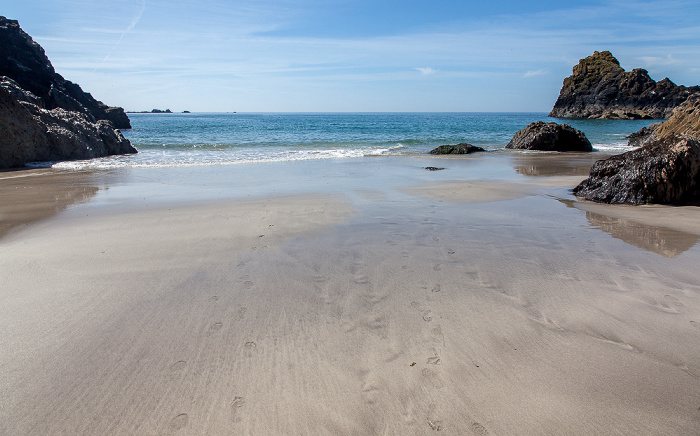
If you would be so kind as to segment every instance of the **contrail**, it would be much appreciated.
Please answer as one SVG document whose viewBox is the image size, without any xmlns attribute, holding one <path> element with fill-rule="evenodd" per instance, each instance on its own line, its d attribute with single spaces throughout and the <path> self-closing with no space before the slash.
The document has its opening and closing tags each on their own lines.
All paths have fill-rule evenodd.
<svg viewBox="0 0 700 436">
<path fill-rule="evenodd" d="M 109 58 L 113 52 L 116 47 L 120 44 L 126 34 L 130 32 L 137 24 L 141 18 L 145 10 L 146 6 L 146 0 L 142 0 L 142 4 L 140 9 L 136 15 L 132 20 L 127 28 L 121 34 L 119 38 L 102 61 L 93 71 L 93 73 L 97 71 Z"/>
</svg>

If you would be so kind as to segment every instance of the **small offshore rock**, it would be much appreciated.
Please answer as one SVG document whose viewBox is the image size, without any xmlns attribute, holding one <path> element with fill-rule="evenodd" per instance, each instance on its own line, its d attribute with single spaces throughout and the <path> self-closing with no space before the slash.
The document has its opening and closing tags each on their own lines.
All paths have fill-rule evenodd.
<svg viewBox="0 0 700 436">
<path fill-rule="evenodd" d="M 552 122 L 547 123 L 539 121 L 531 124 L 516 133 L 505 148 L 512 149 L 550 151 L 572 151 L 589 152 L 593 150 L 592 145 L 583 132 L 574 128 L 567 124 L 559 124 Z"/>
<path fill-rule="evenodd" d="M 443 170 L 446 168 L 442 167 L 435 167 L 429 166 L 424 168 L 429 171 L 436 171 Z"/>
<path fill-rule="evenodd" d="M 461 143 L 456 145 L 443 145 L 436 148 L 430 151 L 430 154 L 442 155 L 445 154 L 468 154 L 476 152 L 482 152 L 486 149 L 466 143 Z"/>
</svg>

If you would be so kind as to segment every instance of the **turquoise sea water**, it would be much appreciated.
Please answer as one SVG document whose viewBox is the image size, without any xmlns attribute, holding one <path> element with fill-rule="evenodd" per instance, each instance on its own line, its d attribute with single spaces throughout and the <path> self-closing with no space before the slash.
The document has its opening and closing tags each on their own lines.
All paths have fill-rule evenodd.
<svg viewBox="0 0 700 436">
<path fill-rule="evenodd" d="M 425 154 L 438 145 L 466 142 L 483 147 L 493 153 L 510 153 L 503 148 L 517 131 L 538 120 L 568 123 L 583 131 L 599 152 L 625 151 L 627 136 L 654 121 L 567 120 L 548 118 L 546 113 L 291 113 L 196 113 L 191 114 L 129 114 L 134 129 L 122 131 L 139 151 L 138 155 L 110 157 L 88 161 L 59 163 L 54 166 L 68 168 L 162 167 L 238 164 L 242 163 L 354 158 L 364 156 Z"/>
</svg>

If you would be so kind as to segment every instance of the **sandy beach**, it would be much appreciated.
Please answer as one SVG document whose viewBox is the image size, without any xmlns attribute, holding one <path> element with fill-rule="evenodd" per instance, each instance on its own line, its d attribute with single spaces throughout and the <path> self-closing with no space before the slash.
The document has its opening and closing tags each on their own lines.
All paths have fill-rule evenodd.
<svg viewBox="0 0 700 436">
<path fill-rule="evenodd" d="M 0 433 L 10 435 L 431 435 L 609 435 L 698 435 L 700 430 L 700 208 L 687 207 L 601 205 L 579 201 L 569 193 L 596 159 L 583 155 L 497 155 L 459 159 L 380 157 L 323 162 L 74 172 L 43 169 L 0 173 Z M 426 166 L 446 167 L 445 171 L 425 171 Z"/>
</svg>

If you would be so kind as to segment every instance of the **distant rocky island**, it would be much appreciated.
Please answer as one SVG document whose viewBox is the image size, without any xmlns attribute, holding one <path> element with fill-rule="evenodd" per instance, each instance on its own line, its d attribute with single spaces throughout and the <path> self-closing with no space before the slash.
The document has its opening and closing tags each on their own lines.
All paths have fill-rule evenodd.
<svg viewBox="0 0 700 436">
<path fill-rule="evenodd" d="M 118 107 L 109 107 L 82 90 L 80 86 L 65 79 L 54 70 L 42 47 L 21 29 L 17 21 L 0 16 L 0 132 L 0 169 L 21 167 L 32 161 L 53 161 L 87 159 L 115 154 L 125 154 L 137 152 L 118 130 L 131 128 L 130 121 L 124 110 Z"/>
<path fill-rule="evenodd" d="M 163 114 L 169 114 L 174 113 L 169 109 L 162 110 L 158 109 L 153 109 L 149 111 L 129 111 L 126 113 L 135 113 L 142 114 L 146 113 Z"/>
<path fill-rule="evenodd" d="M 669 118 L 674 109 L 686 101 L 689 96 L 700 92 L 700 86 L 687 87 L 674 84 L 668 77 L 658 82 L 651 78 L 646 70 L 638 68 L 628 72 L 621 67 L 619 61 L 608 51 L 596 52 L 592 55 L 583 59 L 573 68 L 573 74 L 565 79 L 559 96 L 549 116 L 563 118 L 618 119 L 664 119 Z"/>
</svg>

